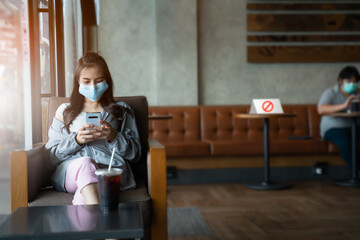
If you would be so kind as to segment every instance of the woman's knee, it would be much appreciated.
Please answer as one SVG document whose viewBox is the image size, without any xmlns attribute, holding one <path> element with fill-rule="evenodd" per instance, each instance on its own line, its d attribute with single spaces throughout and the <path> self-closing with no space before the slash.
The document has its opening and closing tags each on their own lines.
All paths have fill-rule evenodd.
<svg viewBox="0 0 360 240">
<path fill-rule="evenodd" d="M 93 179 L 97 176 L 95 176 L 95 171 L 99 168 L 96 162 L 92 159 L 88 157 L 83 157 L 79 159 L 78 160 L 77 175 L 76 179 L 82 181 L 82 179 Z"/>
<path fill-rule="evenodd" d="M 82 158 L 81 158 L 79 167 L 77 175 L 77 184 L 80 191 L 81 191 L 82 188 L 91 183 L 96 183 L 97 181 L 97 177 L 95 174 L 96 169 L 98 169 L 98 165 L 97 164 L 93 159 L 86 157 Z"/>
<path fill-rule="evenodd" d="M 80 181 L 81 185 L 86 184 L 87 179 L 91 179 L 92 182 L 95 177 L 95 172 L 98 167 L 95 161 L 89 157 L 82 157 L 74 160 L 70 163 L 67 169 L 66 174 L 65 187 L 68 192 L 75 192 L 78 187 Z M 86 179 L 84 183 L 82 179 Z"/>
<path fill-rule="evenodd" d="M 96 166 L 94 167 L 98 168 L 96 161 L 89 157 L 82 157 L 76 160 L 80 162 L 78 163 L 82 166 Z"/>
</svg>

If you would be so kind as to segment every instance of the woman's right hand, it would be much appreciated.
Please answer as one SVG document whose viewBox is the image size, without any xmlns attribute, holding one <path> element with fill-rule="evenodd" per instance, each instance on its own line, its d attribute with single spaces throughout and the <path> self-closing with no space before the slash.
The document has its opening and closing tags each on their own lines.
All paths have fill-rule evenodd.
<svg viewBox="0 0 360 240">
<path fill-rule="evenodd" d="M 95 126 L 91 124 L 85 124 L 79 129 L 77 134 L 75 138 L 78 144 L 82 145 L 88 142 L 94 141 L 95 139 L 101 135 L 101 133 L 97 130 L 93 128 Z"/>
</svg>

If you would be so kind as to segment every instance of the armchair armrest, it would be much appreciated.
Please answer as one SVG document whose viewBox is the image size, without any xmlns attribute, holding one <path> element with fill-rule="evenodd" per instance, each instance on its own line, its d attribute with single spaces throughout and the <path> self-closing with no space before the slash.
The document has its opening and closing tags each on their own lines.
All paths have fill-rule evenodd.
<svg viewBox="0 0 360 240">
<path fill-rule="evenodd" d="M 10 173 L 11 195 L 11 211 L 13 211 L 19 207 L 24 207 L 28 206 L 28 202 L 35 198 L 37 193 L 42 186 L 46 183 L 50 177 L 51 173 L 46 167 L 46 163 L 44 162 L 43 153 L 45 143 L 40 143 L 28 148 L 15 150 L 10 153 Z"/>
<path fill-rule="evenodd" d="M 167 187 L 166 176 L 166 158 L 165 147 L 155 140 L 149 140 L 149 152 L 147 161 L 148 167 L 148 188 L 151 199 L 152 207 L 151 239 L 167 239 L 167 192 L 166 185 Z"/>
</svg>

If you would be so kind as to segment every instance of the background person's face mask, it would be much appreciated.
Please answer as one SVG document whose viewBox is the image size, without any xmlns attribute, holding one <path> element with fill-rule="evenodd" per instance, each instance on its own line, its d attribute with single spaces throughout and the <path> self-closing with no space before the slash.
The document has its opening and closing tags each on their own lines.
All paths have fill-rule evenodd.
<svg viewBox="0 0 360 240">
<path fill-rule="evenodd" d="M 344 82 L 343 87 L 344 92 L 349 93 L 349 94 L 353 93 L 357 90 L 358 84 L 356 83 L 345 83 Z"/>
<path fill-rule="evenodd" d="M 98 83 L 95 85 L 86 85 L 79 83 L 80 84 L 79 89 L 79 93 L 86 97 L 87 98 L 92 101 L 97 101 L 103 94 L 108 88 L 108 83 L 107 85 L 106 81 L 101 81 L 103 82 Z"/>
</svg>

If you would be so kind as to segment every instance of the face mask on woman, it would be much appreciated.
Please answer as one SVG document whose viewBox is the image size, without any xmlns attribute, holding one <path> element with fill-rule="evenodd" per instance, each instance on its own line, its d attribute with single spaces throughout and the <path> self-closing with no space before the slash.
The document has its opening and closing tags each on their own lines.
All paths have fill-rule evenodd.
<svg viewBox="0 0 360 240">
<path fill-rule="evenodd" d="M 101 81 L 103 82 L 98 83 L 95 85 L 85 85 L 80 83 L 79 89 L 79 93 L 86 97 L 87 98 L 92 101 L 97 101 L 103 94 L 108 88 L 108 83 L 107 85 L 106 81 Z"/>
<path fill-rule="evenodd" d="M 349 94 L 354 93 L 357 89 L 357 83 L 344 83 L 343 86 L 344 93 L 345 92 Z"/>
</svg>

